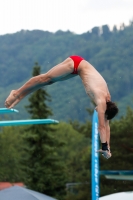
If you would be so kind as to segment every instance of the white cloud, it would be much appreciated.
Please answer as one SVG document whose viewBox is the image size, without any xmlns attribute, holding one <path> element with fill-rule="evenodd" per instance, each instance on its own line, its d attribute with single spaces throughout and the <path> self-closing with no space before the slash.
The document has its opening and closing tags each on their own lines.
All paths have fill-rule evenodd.
<svg viewBox="0 0 133 200">
<path fill-rule="evenodd" d="M 35 29 L 46 30 L 54 32 L 60 29 L 64 31 L 69 30 L 78 33 L 82 33 L 87 31 L 91 29 L 95 26 L 100 26 L 106 24 L 110 25 L 111 27 L 114 25 L 118 25 L 124 22 L 126 24 L 133 18 L 133 14 L 132 10 L 133 6 L 133 0 L 9 0 L 5 0 L 0 2 L 0 34 L 11 33 L 19 31 L 22 29 L 31 30 Z"/>
</svg>

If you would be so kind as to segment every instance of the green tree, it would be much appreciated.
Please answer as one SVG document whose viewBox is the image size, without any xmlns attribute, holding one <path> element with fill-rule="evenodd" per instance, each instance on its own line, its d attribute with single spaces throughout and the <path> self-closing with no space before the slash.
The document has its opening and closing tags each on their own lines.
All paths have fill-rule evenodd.
<svg viewBox="0 0 133 200">
<path fill-rule="evenodd" d="M 24 176 L 24 175 L 21 169 L 21 158 L 23 155 L 22 149 L 21 148 L 23 144 L 23 141 L 21 136 L 22 130 L 22 128 L 10 127 L 5 127 L 1 130 L 0 137 L 0 181 L 5 182 L 3 181 L 14 182 L 21 182 L 22 180 L 22 176 Z"/>
<path fill-rule="evenodd" d="M 109 40 L 107 39 L 109 38 L 111 33 L 109 28 L 108 25 L 103 25 L 102 28 L 102 35 L 105 40 Z"/>
<path fill-rule="evenodd" d="M 64 165 L 60 160 L 55 150 L 60 147 L 61 144 L 59 140 L 54 137 L 54 128 L 50 125 L 31 125 L 26 131 L 24 135 L 25 147 L 24 147 L 26 154 L 25 158 L 23 160 L 24 165 L 23 169 L 26 173 L 25 184 L 30 188 L 46 194 L 52 196 L 58 197 L 58 199 L 63 199 L 63 195 L 65 194 L 65 169 Z M 50 101 L 50 97 L 46 91 L 42 89 L 39 89 L 32 94 L 29 99 L 30 104 L 26 107 L 31 116 L 32 119 L 45 119 L 52 115 L 51 109 L 46 105 L 45 101 Z M 40 66 L 36 63 L 33 69 L 33 76 L 40 75 Z"/>
<path fill-rule="evenodd" d="M 96 36 L 99 36 L 100 34 L 100 28 L 99 27 L 96 27 L 92 28 L 92 34 Z"/>
</svg>

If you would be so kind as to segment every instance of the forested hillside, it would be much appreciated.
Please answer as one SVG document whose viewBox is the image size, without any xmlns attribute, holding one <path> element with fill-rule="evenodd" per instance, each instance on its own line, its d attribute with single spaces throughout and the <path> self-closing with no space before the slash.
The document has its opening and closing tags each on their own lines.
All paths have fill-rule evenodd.
<svg viewBox="0 0 133 200">
<path fill-rule="evenodd" d="M 96 67 L 96 68 L 103 76 L 107 82 L 110 90 L 113 101 L 117 102 L 120 109 L 119 117 L 124 114 L 125 109 L 128 105 L 132 106 L 133 102 L 132 98 L 133 94 L 132 87 L 133 89 L 133 24 L 131 21 L 130 25 L 125 27 L 124 23 L 118 31 L 115 25 L 111 32 L 107 24 L 101 27 L 94 27 L 92 30 L 80 35 L 73 33 L 69 31 L 65 32 L 59 30 L 55 33 L 37 30 L 31 31 L 27 31 L 23 30 L 14 34 L 8 34 L 0 36 L 0 75 L 1 79 L 0 84 L 0 107 L 4 107 L 4 101 L 11 89 L 15 89 L 19 87 L 32 76 L 32 70 L 36 61 L 41 67 L 41 72 L 44 73 L 53 66 L 62 61 L 70 55 L 75 54 L 79 55 L 83 57 Z M 85 108 L 93 107 L 83 88 L 82 83 L 79 77 L 52 85 L 47 87 L 47 92 L 52 96 L 52 101 L 49 105 L 52 109 L 54 114 L 53 118 L 60 120 L 77 119 L 80 121 L 84 121 L 88 116 Z M 16 114 L 10 117 L 19 118 L 27 118 L 28 116 L 24 107 L 27 103 L 27 98 L 15 107 L 20 110 L 20 115 Z"/>
</svg>

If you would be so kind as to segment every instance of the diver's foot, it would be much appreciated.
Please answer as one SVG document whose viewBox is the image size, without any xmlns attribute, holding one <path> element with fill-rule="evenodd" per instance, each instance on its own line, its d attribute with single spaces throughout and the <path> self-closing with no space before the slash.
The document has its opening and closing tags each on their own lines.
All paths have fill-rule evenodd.
<svg viewBox="0 0 133 200">
<path fill-rule="evenodd" d="M 13 108 L 18 102 L 19 104 L 20 99 L 18 95 L 17 94 L 16 90 L 12 90 L 10 94 L 6 100 L 5 103 L 5 107 L 11 109 L 9 108 Z"/>
<path fill-rule="evenodd" d="M 99 149 L 101 150 L 96 151 L 102 153 L 102 156 L 107 159 L 109 159 L 112 155 L 110 150 L 105 150 Z"/>
</svg>

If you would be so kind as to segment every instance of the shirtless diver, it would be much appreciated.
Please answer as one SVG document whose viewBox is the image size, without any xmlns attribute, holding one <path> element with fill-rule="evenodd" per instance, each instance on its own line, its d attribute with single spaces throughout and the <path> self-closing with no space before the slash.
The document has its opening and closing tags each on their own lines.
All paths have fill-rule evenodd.
<svg viewBox="0 0 133 200">
<path fill-rule="evenodd" d="M 96 110 L 98 114 L 98 129 L 102 146 L 102 149 L 99 150 L 106 159 L 110 158 L 111 156 L 110 145 L 110 129 L 109 120 L 111 120 L 118 113 L 118 109 L 115 103 L 111 101 L 111 97 L 109 92 L 108 87 L 104 79 L 96 69 L 88 62 L 83 58 L 74 54 L 66 59 L 62 62 L 50 69 L 47 73 L 38 75 L 38 76 L 33 77 L 26 82 L 23 86 L 16 90 L 12 90 L 5 102 L 5 106 L 10 109 L 11 108 L 12 108 L 17 104 L 27 95 L 44 86 L 52 84 L 58 81 L 61 81 L 69 79 L 79 75 L 81 79 L 84 86 L 86 92 L 96 105 Z"/>
</svg>

